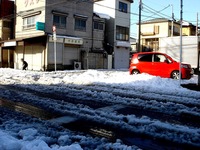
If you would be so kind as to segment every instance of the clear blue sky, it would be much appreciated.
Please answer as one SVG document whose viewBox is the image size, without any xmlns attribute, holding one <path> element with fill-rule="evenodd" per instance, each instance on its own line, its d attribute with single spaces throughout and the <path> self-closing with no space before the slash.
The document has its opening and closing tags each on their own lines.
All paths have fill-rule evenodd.
<svg viewBox="0 0 200 150">
<path fill-rule="evenodd" d="M 181 0 L 142 0 L 143 5 L 142 14 L 142 21 L 149 20 L 149 19 L 165 17 L 166 18 L 171 19 L 172 14 L 172 10 L 173 10 L 175 19 L 178 20 L 180 19 L 180 6 Z M 183 20 L 190 22 L 195 25 L 197 24 L 197 12 L 199 15 L 199 21 L 200 19 L 200 0 L 182 0 L 183 2 Z M 137 38 L 137 28 L 136 24 L 138 23 L 139 16 L 138 18 L 139 10 L 139 1 L 141 0 L 134 0 L 134 3 L 131 4 L 131 36 Z M 199 22 L 199 27 L 200 25 L 200 20 Z"/>
</svg>

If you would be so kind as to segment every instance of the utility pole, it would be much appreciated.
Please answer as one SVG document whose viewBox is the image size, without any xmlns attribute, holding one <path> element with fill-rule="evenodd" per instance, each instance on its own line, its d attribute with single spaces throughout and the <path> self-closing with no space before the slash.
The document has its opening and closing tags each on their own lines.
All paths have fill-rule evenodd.
<svg viewBox="0 0 200 150">
<path fill-rule="evenodd" d="M 182 70 L 181 72 L 182 66 L 181 67 L 182 60 L 182 28 L 183 16 L 182 18 L 183 14 L 183 1 L 181 0 L 180 5 L 180 59 L 179 72 L 179 76 L 180 86 L 181 84 L 181 78 Z"/>
<path fill-rule="evenodd" d="M 171 32 L 171 37 L 173 37 L 173 33 L 174 27 L 173 28 L 174 18 L 173 5 L 174 4 L 171 4 L 172 8 L 172 19 Z"/>
<path fill-rule="evenodd" d="M 196 28 L 196 36 L 198 36 L 198 12 L 197 14 L 197 21 L 196 25 L 197 23 Z"/>
<path fill-rule="evenodd" d="M 139 0 L 139 24 L 138 37 L 138 52 L 141 52 L 141 16 L 142 4 L 142 0 Z"/>
<path fill-rule="evenodd" d="M 199 71 L 200 63 L 200 52 L 198 48 L 198 57 L 197 68 L 198 80 L 198 84 L 197 82 L 198 86 L 200 86 L 200 69 Z M 197 20 L 196 31 L 196 35 L 198 39 L 198 12 L 197 15 Z M 199 46 L 199 45 L 198 44 L 198 46 Z"/>
<path fill-rule="evenodd" d="M 55 63 L 57 63 L 56 58 L 56 26 L 54 24 L 52 28 L 53 32 L 53 36 L 54 46 L 54 64 L 55 72 L 57 70 L 56 67 L 57 64 Z"/>
</svg>

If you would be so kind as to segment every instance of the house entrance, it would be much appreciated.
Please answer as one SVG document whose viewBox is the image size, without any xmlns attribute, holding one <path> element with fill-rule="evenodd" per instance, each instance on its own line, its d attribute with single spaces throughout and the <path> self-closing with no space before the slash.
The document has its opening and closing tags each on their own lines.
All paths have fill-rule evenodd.
<svg viewBox="0 0 200 150">
<path fill-rule="evenodd" d="M 2 49 L 2 56 L 1 54 L 2 58 L 2 68 L 14 68 L 14 50 L 10 49 Z"/>
</svg>

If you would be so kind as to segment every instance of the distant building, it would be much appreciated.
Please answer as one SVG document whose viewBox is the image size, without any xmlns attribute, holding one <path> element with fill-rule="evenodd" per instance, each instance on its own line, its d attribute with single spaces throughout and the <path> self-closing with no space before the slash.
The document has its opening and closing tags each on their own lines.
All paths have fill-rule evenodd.
<svg viewBox="0 0 200 150">
<path fill-rule="evenodd" d="M 180 25 L 179 21 L 171 20 L 164 18 L 158 18 L 156 19 L 152 19 L 141 23 L 141 41 L 142 51 L 158 51 L 159 49 L 159 39 L 162 38 L 169 37 L 180 36 Z M 192 36 L 196 35 L 196 26 L 188 22 L 184 21 L 183 20 L 182 27 L 182 35 L 185 36 Z"/>
<path fill-rule="evenodd" d="M 154 19 L 146 21 L 141 23 L 141 37 L 142 51 L 158 51 L 159 47 L 159 38 L 163 37 L 178 36 L 180 35 L 180 25 L 178 22 L 170 20 L 163 18 L 157 18 L 159 19 Z"/>
<path fill-rule="evenodd" d="M 182 35 L 185 36 L 195 36 L 196 35 L 196 31 L 197 33 L 198 31 L 195 25 L 193 25 L 193 24 L 186 21 L 183 21 L 182 26 Z"/>
<path fill-rule="evenodd" d="M 130 37 L 131 50 L 129 51 L 133 52 L 137 52 L 137 39 L 135 38 Z"/>
</svg>

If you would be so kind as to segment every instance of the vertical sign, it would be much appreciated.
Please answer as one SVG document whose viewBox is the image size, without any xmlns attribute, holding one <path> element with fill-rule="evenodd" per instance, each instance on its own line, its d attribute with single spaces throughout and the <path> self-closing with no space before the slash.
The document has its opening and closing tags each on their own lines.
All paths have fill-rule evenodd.
<svg viewBox="0 0 200 150">
<path fill-rule="evenodd" d="M 52 28 L 53 33 L 54 47 L 54 60 L 55 70 L 56 72 L 56 26 L 54 24 Z"/>
</svg>

